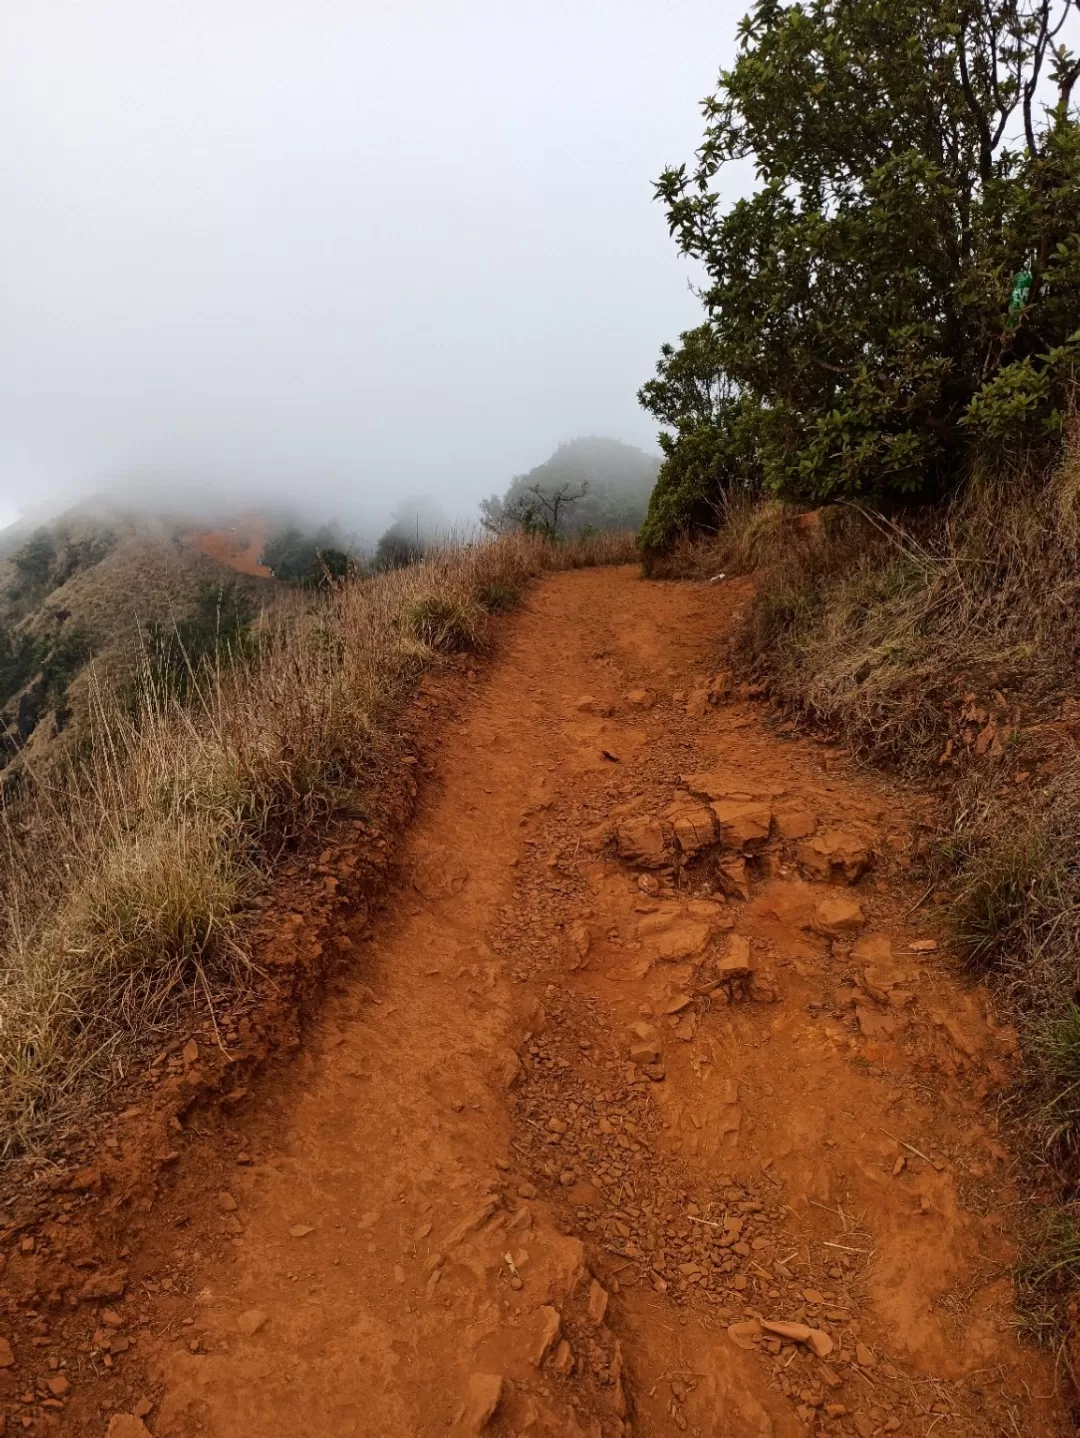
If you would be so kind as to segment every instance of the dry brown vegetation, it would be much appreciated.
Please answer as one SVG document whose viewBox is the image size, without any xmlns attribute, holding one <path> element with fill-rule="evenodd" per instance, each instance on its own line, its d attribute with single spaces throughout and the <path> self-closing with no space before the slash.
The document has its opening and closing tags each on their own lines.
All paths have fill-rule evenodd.
<svg viewBox="0 0 1080 1438">
<path fill-rule="evenodd" d="M 252 964 L 245 937 L 250 904 L 273 880 L 275 856 L 312 842 L 341 810 L 361 807 L 395 757 L 394 721 L 423 671 L 445 653 L 484 647 L 492 612 L 513 607 L 532 578 L 547 569 L 629 561 L 637 555 L 633 536 L 605 533 L 563 546 L 520 534 L 428 554 L 423 564 L 343 583 L 322 594 L 289 594 L 258 624 L 253 645 L 196 669 L 182 699 L 144 663 L 133 702 L 94 685 L 89 740 L 45 781 L 26 780 L 3 814 L 3 849 L 0 855 L 0 1156 L 57 1144 L 65 1126 L 142 1045 L 174 1024 L 181 1006 L 209 1002 L 213 994 L 245 983 Z"/>
<path fill-rule="evenodd" d="M 839 737 L 861 758 L 900 770 L 942 791 L 941 826 L 927 856 L 927 877 L 947 893 L 956 942 L 970 969 L 988 978 L 1018 1027 L 1025 1063 L 1009 1108 L 1027 1135 L 1034 1173 L 1055 1173 L 1058 1196 L 1070 1198 L 1080 1172 L 1080 768 L 1076 760 L 1080 632 L 1080 428 L 1074 423 L 1061 463 L 1050 474 L 1021 466 L 978 473 L 945 511 L 888 517 L 850 505 L 799 517 L 774 503 L 737 512 L 694 562 L 693 573 L 760 569 L 762 576 L 738 639 L 737 658 L 782 706 Z M 1080 1209 L 1067 1202 L 1039 1227 L 1023 1265 L 1023 1287 L 1033 1319 L 1051 1334 L 1080 1278 Z"/>
</svg>

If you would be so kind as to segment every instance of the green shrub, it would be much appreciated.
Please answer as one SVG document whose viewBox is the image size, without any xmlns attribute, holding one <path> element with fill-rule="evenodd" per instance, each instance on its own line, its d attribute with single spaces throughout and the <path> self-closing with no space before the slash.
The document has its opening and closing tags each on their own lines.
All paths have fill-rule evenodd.
<svg viewBox="0 0 1080 1438">
<path fill-rule="evenodd" d="M 404 610 L 404 626 L 407 633 L 428 648 L 441 653 L 451 653 L 475 650 L 479 645 L 479 634 L 475 612 L 469 604 L 448 594 L 432 594 L 409 603 Z"/>
<path fill-rule="evenodd" d="M 1052 76 L 1042 62 L 1068 10 L 1068 0 L 1052 0 L 1023 15 L 1013 6 L 966 6 L 955 0 L 801 0 L 757 0 L 741 25 L 735 59 L 704 104 L 705 137 L 692 162 L 666 169 L 655 186 L 680 250 L 704 266 L 704 323 L 664 349 L 657 376 L 639 396 L 664 427 L 665 465 L 643 534 L 647 549 L 672 543 L 686 525 L 709 524 L 733 484 L 743 482 L 803 502 L 936 500 L 964 483 L 978 458 L 1043 454 L 1057 442 L 1080 355 L 1080 133 L 1072 91 L 1078 74 L 1064 50 Z M 730 184 L 726 167 L 753 161 L 757 178 L 749 194 Z M 1058 87 L 1043 109 L 1031 101 L 1042 83 Z"/>
<path fill-rule="evenodd" d="M 491 584 L 483 587 L 478 594 L 478 600 L 484 609 L 492 613 L 507 613 L 517 608 L 521 602 L 521 591 L 506 584 Z"/>
</svg>

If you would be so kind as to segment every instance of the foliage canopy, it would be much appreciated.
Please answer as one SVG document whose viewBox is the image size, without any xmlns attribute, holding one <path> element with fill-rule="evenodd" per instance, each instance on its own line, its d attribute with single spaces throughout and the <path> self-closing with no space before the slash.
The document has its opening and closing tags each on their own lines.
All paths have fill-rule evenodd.
<svg viewBox="0 0 1080 1438">
<path fill-rule="evenodd" d="M 1060 43 L 1061 26 L 1077 0 L 760 0 L 741 24 L 738 57 L 704 105 L 705 137 L 694 164 L 666 169 L 656 187 L 680 250 L 704 265 L 706 323 L 663 351 L 656 375 L 638 396 L 665 427 L 665 463 L 644 537 L 661 544 L 739 481 L 816 503 L 841 496 L 936 496 L 958 482 L 979 444 L 1028 446 L 1055 435 L 1080 346 L 1080 144 L 1072 98 L 1080 64 Z M 721 195 L 731 167 L 750 163 L 756 176 L 752 193 L 727 205 Z"/>
</svg>

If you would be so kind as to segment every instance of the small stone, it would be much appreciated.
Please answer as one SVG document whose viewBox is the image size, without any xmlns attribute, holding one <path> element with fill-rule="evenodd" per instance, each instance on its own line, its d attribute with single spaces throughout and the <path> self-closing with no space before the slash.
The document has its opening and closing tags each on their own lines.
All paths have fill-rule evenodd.
<svg viewBox="0 0 1080 1438">
<path fill-rule="evenodd" d="M 842 1386 L 843 1381 L 839 1374 L 832 1367 L 825 1363 L 821 1363 L 818 1370 L 821 1380 L 827 1387 L 834 1388 Z"/>
<path fill-rule="evenodd" d="M 860 1413 L 855 1415 L 854 1420 L 854 1425 L 855 1431 L 859 1436 L 859 1438 L 874 1438 L 877 1426 L 872 1418 L 865 1414 Z"/>
<path fill-rule="evenodd" d="M 686 1009 L 692 1002 L 691 995 L 684 993 L 676 993 L 661 1005 L 660 1012 L 662 1016 L 674 1016 Z"/>
<path fill-rule="evenodd" d="M 876 1357 L 868 1347 L 861 1342 L 857 1342 L 856 1347 L 856 1361 L 860 1367 L 871 1367 L 875 1365 L 876 1361 Z"/>
<path fill-rule="evenodd" d="M 153 1401 L 149 1398 L 144 1396 L 134 1405 L 133 1414 L 140 1419 L 146 1417 L 152 1412 L 153 1406 Z"/>
<path fill-rule="evenodd" d="M 538 1193 L 537 1187 L 530 1182 L 519 1183 L 517 1191 L 520 1198 L 528 1200 L 535 1199 Z"/>
<path fill-rule="evenodd" d="M 597 1281 L 593 1279 L 590 1284 L 587 1303 L 587 1312 L 590 1323 L 595 1327 L 599 1327 L 603 1322 L 606 1314 L 609 1298 L 607 1290 Z"/>
<path fill-rule="evenodd" d="M 100 1317 L 102 1324 L 109 1328 L 118 1329 L 123 1326 L 124 1321 L 120 1314 L 115 1310 L 110 1308 L 106 1308 L 101 1311 Z"/>
<path fill-rule="evenodd" d="M 733 1323 L 727 1328 L 728 1335 L 734 1343 L 742 1349 L 751 1350 L 755 1347 L 755 1340 L 761 1337 L 764 1325 L 758 1319 L 751 1319 L 746 1321 Z M 739 1286 L 736 1280 L 735 1287 Z M 742 1286 L 745 1287 L 745 1281 Z"/>
<path fill-rule="evenodd" d="M 539 1326 L 531 1356 L 534 1364 L 537 1368 L 541 1367 L 545 1359 L 558 1339 L 561 1331 L 561 1317 L 558 1311 L 549 1305 L 544 1305 L 536 1310 L 536 1319 Z"/>
<path fill-rule="evenodd" d="M 722 958 L 716 962 L 716 971 L 721 979 L 726 980 L 750 975 L 752 970 L 751 953 L 749 941 L 744 935 L 731 934 L 728 940 L 726 951 Z"/>
<path fill-rule="evenodd" d="M 823 1305 L 825 1301 L 824 1296 L 821 1292 L 815 1289 L 808 1289 L 803 1291 L 803 1298 L 809 1304 L 817 1306 Z"/>
<path fill-rule="evenodd" d="M 251 1337 L 261 1330 L 268 1320 L 268 1315 L 263 1311 L 256 1309 L 252 1309 L 241 1314 L 237 1321 L 237 1331 L 245 1337 Z"/>
<path fill-rule="evenodd" d="M 199 1046 L 196 1039 L 192 1037 L 185 1044 L 182 1051 L 182 1058 L 185 1065 L 189 1067 L 193 1065 L 197 1062 L 199 1055 Z"/>
<path fill-rule="evenodd" d="M 619 824 L 615 832 L 618 853 L 625 862 L 644 868 L 660 868 L 669 864 L 669 857 L 665 849 L 663 829 L 659 821 L 643 817 L 626 820 Z"/>
<path fill-rule="evenodd" d="M 819 1329 L 811 1329 L 806 1342 L 811 1351 L 820 1359 L 824 1359 L 833 1351 L 834 1345 L 833 1339 L 826 1331 Z"/>
<path fill-rule="evenodd" d="M 290 1226 L 289 1232 L 292 1237 L 297 1238 L 302 1238 L 308 1235 L 314 1231 L 313 1226 L 301 1223 Z"/>
<path fill-rule="evenodd" d="M 817 902 L 813 923 L 814 930 L 825 937 L 843 937 L 857 932 L 865 923 L 865 917 L 859 902 L 843 894 L 828 895 Z"/>
<path fill-rule="evenodd" d="M 469 1380 L 465 1418 L 466 1430 L 475 1433 L 480 1433 L 494 1417 L 504 1395 L 505 1381 L 502 1376 L 484 1373 L 473 1373 Z"/>
<path fill-rule="evenodd" d="M 774 818 L 776 831 L 780 838 L 791 840 L 807 838 L 812 834 L 816 826 L 816 818 L 810 811 L 798 806 L 787 808 L 779 808 L 775 811 Z"/>
<path fill-rule="evenodd" d="M 769 840 L 772 822 L 772 813 L 768 804 L 757 801 L 744 802 L 721 800 L 712 804 L 712 812 L 718 824 L 722 841 L 725 846 L 741 853 L 750 852 L 759 848 Z"/>
<path fill-rule="evenodd" d="M 121 1297 L 125 1291 L 127 1272 L 126 1268 L 120 1268 L 91 1275 L 82 1286 L 79 1296 L 84 1301 L 99 1301 L 105 1299 Z"/>
<path fill-rule="evenodd" d="M 749 882 L 746 861 L 742 856 L 724 861 L 718 866 L 717 877 L 722 893 L 729 898 L 738 898 L 745 901 L 750 898 Z"/>
<path fill-rule="evenodd" d="M 761 1328 L 766 1332 L 794 1343 L 806 1343 L 809 1339 L 812 1331 L 807 1324 L 796 1322 L 773 1321 L 761 1320 Z"/>
<path fill-rule="evenodd" d="M 831 829 L 799 843 L 796 850 L 798 862 L 809 877 L 821 880 L 841 879 L 850 884 L 856 882 L 873 862 L 873 853 L 869 844 L 859 835 L 849 831 Z"/>
<path fill-rule="evenodd" d="M 661 1051 L 655 1042 L 639 1042 L 630 1047 L 629 1053 L 632 1063 L 641 1068 L 659 1063 L 661 1056 Z"/>
<path fill-rule="evenodd" d="M 230 1192 L 222 1190 L 218 1196 L 218 1207 L 223 1212 L 229 1213 L 234 1212 L 239 1208 L 236 1200 Z"/>
<path fill-rule="evenodd" d="M 115 1414 L 111 1417 L 107 1433 L 107 1438 L 151 1438 L 149 1431 L 139 1417 L 132 1414 Z"/>
<path fill-rule="evenodd" d="M 57 1374 L 47 1380 L 47 1387 L 54 1397 L 61 1398 L 68 1394 L 71 1388 L 70 1382 L 67 1377 L 62 1374 Z"/>
<path fill-rule="evenodd" d="M 572 1371 L 574 1364 L 573 1353 L 567 1340 L 563 1339 L 557 1344 L 551 1365 L 553 1370 L 563 1376 L 567 1376 Z"/>
<path fill-rule="evenodd" d="M 394 1277 L 396 1282 L 400 1285 L 406 1283 L 406 1273 L 404 1268 L 399 1264 L 394 1266 Z"/>
<path fill-rule="evenodd" d="M 933 939 L 923 939 L 914 941 L 908 945 L 909 952 L 916 953 L 929 953 L 938 950 L 938 942 Z"/>
<path fill-rule="evenodd" d="M 5 1338 L 0 1337 L 0 1370 L 14 1366 L 16 1361 L 10 1342 Z"/>
</svg>

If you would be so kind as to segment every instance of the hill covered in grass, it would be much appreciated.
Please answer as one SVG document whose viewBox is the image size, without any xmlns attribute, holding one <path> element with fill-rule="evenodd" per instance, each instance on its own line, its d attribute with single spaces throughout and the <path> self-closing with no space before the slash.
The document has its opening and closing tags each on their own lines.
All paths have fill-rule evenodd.
<svg viewBox="0 0 1080 1438">
<path fill-rule="evenodd" d="M 217 533 L 193 520 L 154 518 L 100 505 L 84 505 L 30 530 L 16 528 L 0 544 L 0 766 L 18 769 L 44 755 L 59 735 L 77 728 L 88 709 L 89 665 L 121 682 L 146 653 L 171 651 L 170 663 L 197 656 L 220 637 L 252 621 L 273 583 L 250 572 L 248 546 L 235 529 Z"/>
</svg>

